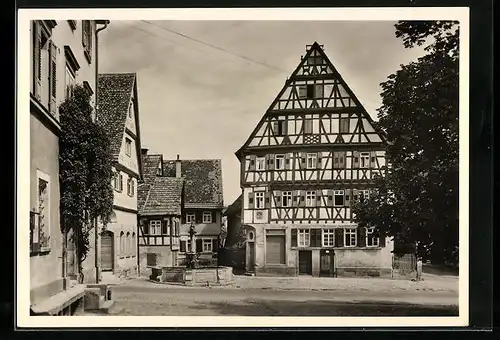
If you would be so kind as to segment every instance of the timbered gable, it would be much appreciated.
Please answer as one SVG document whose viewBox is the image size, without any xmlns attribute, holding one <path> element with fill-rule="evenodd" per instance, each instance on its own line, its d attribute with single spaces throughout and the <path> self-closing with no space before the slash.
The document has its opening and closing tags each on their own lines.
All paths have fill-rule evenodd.
<svg viewBox="0 0 500 340">
<path fill-rule="evenodd" d="M 385 141 L 383 133 L 374 126 L 374 122 L 363 106 L 335 68 L 323 50 L 322 46 L 315 43 L 308 48 L 306 54 L 301 61 L 252 133 L 240 151 L 248 148 L 272 146 L 303 145 L 326 145 L 381 143 Z"/>
</svg>

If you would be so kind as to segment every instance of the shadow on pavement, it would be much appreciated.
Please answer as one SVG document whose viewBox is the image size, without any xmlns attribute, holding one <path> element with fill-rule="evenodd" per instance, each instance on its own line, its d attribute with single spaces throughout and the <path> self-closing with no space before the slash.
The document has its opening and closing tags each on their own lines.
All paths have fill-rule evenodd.
<svg viewBox="0 0 500 340">
<path fill-rule="evenodd" d="M 458 306 L 431 306 L 408 304 L 395 304 L 391 303 L 367 301 L 351 302 L 343 302 L 322 300 L 306 301 L 293 301 L 265 300 L 247 299 L 236 303 L 218 302 L 201 303 L 197 305 L 188 307 L 196 310 L 205 309 L 212 310 L 214 315 L 264 316 L 459 316 Z"/>
</svg>

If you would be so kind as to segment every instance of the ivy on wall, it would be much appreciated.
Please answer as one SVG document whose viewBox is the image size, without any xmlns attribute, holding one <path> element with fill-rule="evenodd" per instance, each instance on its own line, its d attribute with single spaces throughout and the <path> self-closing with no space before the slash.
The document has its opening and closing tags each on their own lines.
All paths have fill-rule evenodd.
<svg viewBox="0 0 500 340">
<path fill-rule="evenodd" d="M 113 209 L 112 168 L 112 159 L 109 139 L 105 130 L 92 120 L 93 107 L 90 103 L 90 96 L 83 86 L 77 84 L 73 89 L 72 96 L 64 101 L 59 108 L 62 133 L 59 142 L 60 196 L 61 229 L 65 238 L 71 230 L 72 240 L 75 245 L 80 279 L 83 280 L 82 265 L 90 249 L 89 235 L 92 228 L 96 228 L 96 222 L 99 218 L 104 226 L 108 223 Z"/>
</svg>

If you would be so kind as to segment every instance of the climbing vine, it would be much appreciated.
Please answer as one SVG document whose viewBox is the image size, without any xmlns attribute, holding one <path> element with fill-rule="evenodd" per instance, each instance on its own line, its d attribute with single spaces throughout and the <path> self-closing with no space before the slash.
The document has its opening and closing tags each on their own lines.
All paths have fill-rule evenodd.
<svg viewBox="0 0 500 340">
<path fill-rule="evenodd" d="M 112 160 L 109 139 L 105 130 L 91 119 L 93 110 L 90 100 L 90 95 L 82 86 L 76 85 L 73 89 L 72 96 L 64 101 L 59 108 L 62 133 L 59 142 L 60 189 L 61 193 L 60 207 L 61 215 L 61 229 L 66 238 L 69 233 L 76 248 L 76 254 L 78 261 L 78 271 L 83 281 L 82 264 L 90 249 L 89 235 L 92 228 L 96 228 L 96 222 L 98 217 L 105 226 L 109 221 L 113 207 L 112 170 Z"/>
</svg>

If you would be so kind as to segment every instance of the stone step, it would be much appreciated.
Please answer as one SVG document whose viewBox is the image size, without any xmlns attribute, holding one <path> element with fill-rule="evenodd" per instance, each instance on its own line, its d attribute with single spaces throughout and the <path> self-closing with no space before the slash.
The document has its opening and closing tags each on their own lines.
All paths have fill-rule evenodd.
<svg viewBox="0 0 500 340">
<path fill-rule="evenodd" d="M 104 301 L 104 299 L 102 304 L 100 304 L 99 311 L 100 313 L 109 314 L 111 313 L 112 309 L 115 304 L 113 300 L 108 300 Z"/>
</svg>

